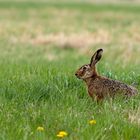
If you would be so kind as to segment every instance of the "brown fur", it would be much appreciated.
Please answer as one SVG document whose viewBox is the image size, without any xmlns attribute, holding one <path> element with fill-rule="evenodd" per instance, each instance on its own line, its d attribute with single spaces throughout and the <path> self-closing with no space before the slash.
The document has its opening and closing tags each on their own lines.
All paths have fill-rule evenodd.
<svg viewBox="0 0 140 140">
<path fill-rule="evenodd" d="M 85 82 L 87 86 L 89 95 L 95 100 L 99 101 L 107 96 L 113 97 L 117 94 L 122 94 L 126 96 L 127 97 L 129 97 L 138 93 L 138 90 L 135 88 L 129 85 L 123 83 L 119 81 L 110 79 L 99 75 L 98 74 L 96 70 L 95 64 L 101 59 L 102 54 L 103 50 L 102 49 L 98 49 L 100 50 L 97 50 L 93 56 L 92 56 L 90 64 L 83 65 L 81 68 L 79 68 L 75 74 L 79 79 L 83 79 Z"/>
</svg>

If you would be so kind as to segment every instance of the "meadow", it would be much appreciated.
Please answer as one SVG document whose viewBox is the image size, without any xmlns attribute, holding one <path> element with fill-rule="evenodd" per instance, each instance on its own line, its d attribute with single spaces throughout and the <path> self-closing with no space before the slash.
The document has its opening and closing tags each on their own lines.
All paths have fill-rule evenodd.
<svg viewBox="0 0 140 140">
<path fill-rule="evenodd" d="M 84 82 L 75 77 L 75 71 L 82 65 L 88 63 L 92 55 L 97 48 L 104 48 L 103 57 L 97 67 L 100 74 L 117 80 L 120 80 L 128 84 L 133 85 L 140 89 L 140 5 L 136 4 L 115 4 L 106 4 L 76 3 L 73 2 L 69 3 L 56 2 L 52 3 L 38 2 L 4 2 L 0 1 L 0 129 L 0 140 L 52 140 L 61 139 L 56 135 L 61 131 L 65 131 L 69 134 L 62 139 L 71 140 L 140 140 L 140 96 L 138 95 L 128 100 L 118 97 L 114 100 L 104 100 L 102 104 L 97 104 L 88 96 Z M 97 124 L 90 124 L 89 120 L 95 120 Z M 42 127 L 39 131 L 38 127 Z"/>
</svg>

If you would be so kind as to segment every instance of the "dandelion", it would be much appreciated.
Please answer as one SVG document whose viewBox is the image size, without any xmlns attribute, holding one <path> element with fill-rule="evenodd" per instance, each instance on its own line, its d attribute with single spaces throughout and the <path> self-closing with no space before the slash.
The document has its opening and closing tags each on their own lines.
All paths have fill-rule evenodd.
<svg viewBox="0 0 140 140">
<path fill-rule="evenodd" d="M 68 134 L 68 133 L 64 131 L 60 131 L 59 134 L 62 135 L 67 136 Z"/>
<path fill-rule="evenodd" d="M 40 126 L 38 128 L 37 126 L 37 131 L 44 131 L 44 128 Z"/>
<path fill-rule="evenodd" d="M 57 137 L 62 138 L 64 137 L 64 135 L 58 134 L 57 133 Z"/>
<path fill-rule="evenodd" d="M 64 131 L 60 131 L 57 135 L 57 137 L 62 138 L 68 135 L 68 133 Z"/>
<path fill-rule="evenodd" d="M 90 119 L 89 124 L 93 125 L 96 124 L 96 120 L 91 120 Z"/>
</svg>

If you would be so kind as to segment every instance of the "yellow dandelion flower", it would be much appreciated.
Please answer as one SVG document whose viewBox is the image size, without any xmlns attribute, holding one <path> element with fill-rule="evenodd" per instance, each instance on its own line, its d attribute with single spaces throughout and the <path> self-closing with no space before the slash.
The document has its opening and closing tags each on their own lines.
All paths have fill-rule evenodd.
<svg viewBox="0 0 140 140">
<path fill-rule="evenodd" d="M 64 131 L 60 131 L 57 135 L 57 137 L 62 138 L 68 135 L 68 133 Z"/>
<path fill-rule="evenodd" d="M 67 136 L 68 134 L 68 133 L 64 131 L 60 131 L 59 134 L 62 135 Z"/>
<path fill-rule="evenodd" d="M 93 125 L 96 124 L 96 120 L 91 120 L 90 119 L 89 124 Z"/>
<path fill-rule="evenodd" d="M 38 128 L 37 126 L 37 131 L 44 131 L 44 128 L 40 126 Z"/>
<path fill-rule="evenodd" d="M 58 135 L 57 133 L 57 137 L 62 138 L 66 136 L 59 134 Z"/>
</svg>

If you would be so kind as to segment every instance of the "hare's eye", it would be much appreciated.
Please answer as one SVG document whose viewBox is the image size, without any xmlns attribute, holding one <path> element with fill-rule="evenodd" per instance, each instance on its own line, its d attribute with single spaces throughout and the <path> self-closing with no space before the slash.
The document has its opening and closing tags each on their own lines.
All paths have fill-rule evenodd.
<svg viewBox="0 0 140 140">
<path fill-rule="evenodd" d="M 86 67 L 83 67 L 83 70 L 86 70 Z"/>
</svg>

